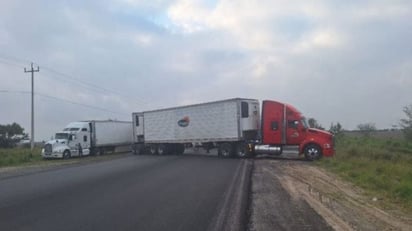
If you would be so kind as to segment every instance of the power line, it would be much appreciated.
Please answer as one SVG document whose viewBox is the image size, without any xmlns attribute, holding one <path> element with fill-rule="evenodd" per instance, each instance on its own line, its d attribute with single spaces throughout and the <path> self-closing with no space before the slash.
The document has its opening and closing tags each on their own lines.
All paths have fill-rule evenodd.
<svg viewBox="0 0 412 231">
<path fill-rule="evenodd" d="M 119 96 L 126 99 L 131 102 L 135 100 L 139 101 L 138 105 L 139 104 L 147 106 L 151 105 L 144 99 L 135 98 L 126 94 L 103 87 L 97 85 L 83 80 L 75 77 L 71 75 L 60 72 L 53 69 L 42 64 L 42 69 L 54 74 L 53 77 L 61 79 L 72 84 L 76 84 L 83 87 L 97 92 L 98 91 L 106 93 L 111 93 Z M 19 67 L 24 67 L 23 63 L 30 62 L 27 60 L 8 55 L 2 54 L 0 52 L 0 61 L 2 63 Z M 42 76 L 51 77 L 43 74 Z M 7 61 L 2 61 L 1 59 L 5 60 Z"/>
<path fill-rule="evenodd" d="M 6 61 L 1 56 L 0 59 L 0 63 L 1 63 L 5 64 L 10 65 L 21 68 L 25 66 L 23 65 L 22 65 Z"/>
<path fill-rule="evenodd" d="M 97 85 L 80 79 L 64 73 L 60 72 L 48 67 L 43 67 L 43 69 L 47 70 L 50 72 L 54 73 L 55 75 L 59 75 L 72 80 L 72 81 L 76 81 L 74 83 L 81 85 L 83 85 L 90 88 L 99 90 L 107 93 L 107 92 L 126 98 L 127 100 L 131 100 L 132 97 L 127 95 L 123 93 L 118 92 L 107 88 L 102 87 Z M 148 105 L 149 105 L 145 100 L 137 99 L 139 100 L 141 104 Z"/>
<path fill-rule="evenodd" d="M 4 59 L 11 60 L 15 61 L 13 62 L 22 63 L 26 63 L 31 62 L 30 60 L 18 58 L 14 56 L 3 54 L 0 53 L 0 57 Z"/>
<path fill-rule="evenodd" d="M 103 108 L 85 104 L 80 103 L 65 99 L 52 96 L 40 93 L 35 93 L 36 96 L 41 96 L 39 97 L 47 98 L 64 102 L 80 106 L 86 107 L 97 110 L 104 111 L 116 114 L 123 115 L 128 115 L 130 114 L 122 113 L 118 112 Z M 31 92 L 27 91 L 22 91 L 16 90 L 10 91 L 12 90 L 0 90 L 0 93 L 12 93 L 27 94 L 31 94 Z"/>
<path fill-rule="evenodd" d="M 103 111 L 104 111 L 116 114 L 123 115 L 129 115 L 127 114 L 118 112 L 110 110 L 103 108 L 98 107 L 90 105 L 79 103 L 72 101 L 56 97 L 43 94 L 36 93 L 38 94 L 35 94 L 46 98 L 62 101 L 76 105 L 82 106 L 98 110 Z"/>
</svg>

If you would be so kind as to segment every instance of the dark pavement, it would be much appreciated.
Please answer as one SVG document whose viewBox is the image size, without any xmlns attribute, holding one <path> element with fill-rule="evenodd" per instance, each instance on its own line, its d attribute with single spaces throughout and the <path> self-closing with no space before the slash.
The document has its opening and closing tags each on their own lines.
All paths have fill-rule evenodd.
<svg viewBox="0 0 412 231">
<path fill-rule="evenodd" d="M 221 159 L 216 157 L 191 155 L 175 156 L 129 156 L 109 161 L 64 167 L 21 176 L 12 177 L 0 180 L 0 230 L 192 230 L 237 230 L 246 228 L 246 209 L 251 167 L 251 161 L 235 159 Z"/>
</svg>

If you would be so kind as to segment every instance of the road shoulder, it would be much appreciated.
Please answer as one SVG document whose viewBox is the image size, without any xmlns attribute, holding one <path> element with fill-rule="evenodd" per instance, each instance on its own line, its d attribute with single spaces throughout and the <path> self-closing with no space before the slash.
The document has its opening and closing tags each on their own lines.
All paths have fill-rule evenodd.
<svg viewBox="0 0 412 231">
<path fill-rule="evenodd" d="M 253 225 L 250 230 L 273 230 L 279 226 L 272 226 L 277 225 L 279 216 L 276 208 L 287 211 L 289 210 L 281 205 L 287 202 L 296 207 L 302 206 L 302 202 L 306 204 L 323 219 L 329 226 L 335 230 L 412 230 L 412 219 L 405 217 L 397 216 L 389 212 L 378 208 L 375 203 L 371 198 L 366 198 L 360 189 L 340 179 L 333 174 L 310 164 L 310 162 L 287 160 L 260 159 L 255 161 L 255 170 L 253 174 L 253 188 L 252 192 L 255 199 L 252 205 L 252 215 L 251 220 Z M 313 226 L 307 226 L 304 230 L 320 230 Z M 280 191 L 289 194 L 283 200 Z M 278 192 L 276 186 L 271 185 L 278 183 L 281 185 Z M 286 227 L 281 227 L 278 229 L 289 230 L 290 224 Z M 305 220 L 306 213 L 313 213 L 309 210 L 303 214 Z M 302 214 L 292 214 L 296 218 Z M 273 209 L 268 212 L 264 209 Z"/>
<path fill-rule="evenodd" d="M 256 159 L 254 165 L 254 170 L 252 176 L 251 201 L 250 208 L 250 220 L 248 229 L 253 231 L 268 230 L 333 230 L 326 222 L 303 198 L 297 197 L 285 189 L 281 177 L 282 173 L 270 160 L 264 159 Z"/>
</svg>

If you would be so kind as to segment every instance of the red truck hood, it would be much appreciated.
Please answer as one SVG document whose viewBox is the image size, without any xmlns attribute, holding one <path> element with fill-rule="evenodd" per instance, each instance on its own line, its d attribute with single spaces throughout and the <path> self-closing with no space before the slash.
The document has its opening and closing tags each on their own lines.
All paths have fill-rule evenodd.
<svg viewBox="0 0 412 231">
<path fill-rule="evenodd" d="M 331 135 L 332 137 L 332 133 L 329 132 L 324 130 L 313 128 L 309 128 L 309 132 L 314 133 L 322 134 L 322 135 L 330 137 Z"/>
</svg>

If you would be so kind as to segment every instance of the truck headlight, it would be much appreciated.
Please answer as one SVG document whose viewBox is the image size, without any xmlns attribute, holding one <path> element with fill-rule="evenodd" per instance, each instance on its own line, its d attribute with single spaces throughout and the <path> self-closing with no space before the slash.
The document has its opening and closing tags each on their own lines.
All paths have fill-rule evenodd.
<svg viewBox="0 0 412 231">
<path fill-rule="evenodd" d="M 324 148 L 328 149 L 331 148 L 331 144 L 327 143 L 325 145 L 324 143 Z"/>
</svg>

